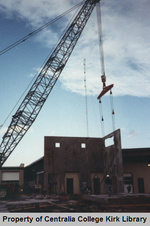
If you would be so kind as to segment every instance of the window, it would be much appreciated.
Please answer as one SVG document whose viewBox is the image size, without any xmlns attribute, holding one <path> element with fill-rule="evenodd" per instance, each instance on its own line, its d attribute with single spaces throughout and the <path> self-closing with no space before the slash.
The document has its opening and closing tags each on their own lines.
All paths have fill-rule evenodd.
<svg viewBox="0 0 150 226">
<path fill-rule="evenodd" d="M 55 143 L 55 148 L 60 148 L 60 143 L 56 142 L 58 143 Z"/>
<path fill-rule="evenodd" d="M 105 147 L 108 147 L 114 145 L 114 135 L 113 137 L 105 139 Z"/>
<path fill-rule="evenodd" d="M 19 172 L 15 171 L 17 172 L 2 172 L 2 181 L 19 181 Z"/>
<path fill-rule="evenodd" d="M 86 144 L 85 143 L 81 143 L 81 148 L 86 148 Z"/>
</svg>

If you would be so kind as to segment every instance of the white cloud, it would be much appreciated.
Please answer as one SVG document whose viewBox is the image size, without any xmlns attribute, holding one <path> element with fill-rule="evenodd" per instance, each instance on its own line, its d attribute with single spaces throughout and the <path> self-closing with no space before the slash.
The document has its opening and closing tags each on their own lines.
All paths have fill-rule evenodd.
<svg viewBox="0 0 150 226">
<path fill-rule="evenodd" d="M 145 14 L 144 7 L 137 15 L 137 7 L 136 2 L 132 1 L 133 5 L 132 10 L 127 11 L 127 13 L 120 13 L 121 10 L 119 6 L 123 3 L 119 2 L 114 11 L 110 13 L 111 8 L 109 4 L 102 7 L 102 13 L 104 9 L 104 13 L 102 19 L 103 23 L 105 68 L 107 79 L 107 85 L 114 83 L 114 95 L 119 95 L 146 96 L 150 97 L 150 78 L 149 74 L 150 68 L 150 57 L 148 53 L 150 52 L 149 39 L 150 29 L 147 22 L 148 18 L 146 19 L 144 15 Z M 77 49 L 73 55 L 70 64 L 72 66 L 72 70 L 65 71 L 65 74 L 62 80 L 63 84 L 66 88 L 79 93 L 83 93 L 83 89 L 80 90 L 83 78 L 83 66 L 78 67 L 79 62 L 86 57 L 87 61 L 87 71 L 88 75 L 87 81 L 89 84 L 87 85 L 90 94 L 98 94 L 101 87 L 100 80 L 101 70 L 99 61 L 100 61 L 98 46 L 97 29 L 96 18 L 92 16 L 78 44 Z M 138 18 L 140 14 L 141 19 Z M 122 8 L 125 5 L 124 2 Z M 78 81 L 80 76 L 80 82 Z"/>
<path fill-rule="evenodd" d="M 8 17 L 12 17 L 15 15 L 20 18 L 29 22 L 31 25 L 36 26 L 42 23 L 43 23 L 43 21 L 47 20 L 60 14 L 63 13 L 72 6 L 71 1 L 67 0 L 61 1 L 63 0 L 50 0 L 52 1 L 46 0 L 31 0 L 33 1 L 27 0 L 23 1 L 19 0 L 1 0 L 0 5 L 0 10 L 4 12 Z"/>
<path fill-rule="evenodd" d="M 150 2 L 147 0 L 139 1 L 141 0 L 128 0 L 126 1 L 114 0 L 102 2 L 102 8 L 101 6 L 104 40 L 104 49 L 105 65 L 107 80 L 107 85 L 114 83 L 114 95 L 122 95 L 145 96 L 150 97 L 150 77 L 149 73 L 150 69 L 150 56 L 149 37 L 150 33 L 149 22 L 149 12 Z M 60 77 L 63 88 L 77 93 L 84 94 L 83 77 L 83 67 L 82 63 L 84 58 L 86 58 L 87 66 L 87 88 L 90 95 L 98 95 L 102 86 L 100 80 L 101 72 L 99 51 L 97 29 L 97 23 L 95 13 L 91 17 L 64 71 L 63 76 Z M 34 0 L 32 1 L 28 0 L 24 1 L 14 0 L 1 0 L 0 5 L 0 10 L 6 13 L 9 17 L 15 15 L 23 20 L 27 21 L 27 25 L 36 28 L 42 24 L 59 15 L 80 1 L 58 0 Z M 54 40 L 57 40 L 58 34 L 58 30 L 52 29 L 49 28 L 36 37 L 36 42 L 37 41 L 47 46 L 54 46 Z M 62 32 L 63 25 L 67 23 L 63 19 L 60 29 Z M 48 37 L 55 37 L 53 39 Z"/>
<path fill-rule="evenodd" d="M 27 76 L 29 77 L 34 77 L 40 72 L 42 68 L 33 68 L 32 71 L 34 71 Z"/>
<path fill-rule="evenodd" d="M 3 136 L 6 132 L 8 128 L 9 127 L 1 127 L 0 130 L 0 136 Z"/>
<path fill-rule="evenodd" d="M 130 139 L 137 136 L 139 133 L 138 131 L 133 130 L 131 131 L 130 132 L 127 137 L 129 139 Z"/>
</svg>

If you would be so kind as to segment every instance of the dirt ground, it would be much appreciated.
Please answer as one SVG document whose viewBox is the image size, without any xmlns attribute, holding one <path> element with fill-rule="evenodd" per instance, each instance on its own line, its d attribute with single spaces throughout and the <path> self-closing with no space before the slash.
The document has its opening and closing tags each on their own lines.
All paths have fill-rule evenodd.
<svg viewBox="0 0 150 226">
<path fill-rule="evenodd" d="M 140 194 L 124 196 L 125 195 L 113 196 L 109 197 L 108 195 L 96 195 L 74 196 L 70 196 L 64 195 L 60 196 L 56 195 L 46 195 L 44 196 L 40 194 L 36 195 L 23 195 L 19 196 L 16 200 L 10 199 L 6 201 L 0 201 L 0 212 L 150 212 L 150 195 L 142 195 Z"/>
</svg>

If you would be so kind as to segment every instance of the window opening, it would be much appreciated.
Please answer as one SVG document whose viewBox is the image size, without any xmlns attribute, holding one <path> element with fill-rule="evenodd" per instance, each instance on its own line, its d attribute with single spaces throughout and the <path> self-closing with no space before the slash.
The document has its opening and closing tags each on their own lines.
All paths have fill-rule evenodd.
<svg viewBox="0 0 150 226">
<path fill-rule="evenodd" d="M 86 148 L 86 144 L 85 143 L 81 143 L 81 148 Z"/>
<path fill-rule="evenodd" d="M 58 143 L 55 143 L 55 147 L 58 148 L 60 148 L 60 143 L 56 142 Z"/>
</svg>

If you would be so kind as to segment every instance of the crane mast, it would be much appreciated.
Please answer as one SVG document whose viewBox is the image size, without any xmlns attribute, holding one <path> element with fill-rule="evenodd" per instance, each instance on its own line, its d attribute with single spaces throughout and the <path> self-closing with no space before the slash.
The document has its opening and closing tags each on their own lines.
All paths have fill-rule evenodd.
<svg viewBox="0 0 150 226">
<path fill-rule="evenodd" d="M 45 64 L 41 70 L 35 81 L 16 112 L 13 116 L 10 124 L 7 130 L 2 139 L 2 142 L 0 146 L 0 166 L 2 166 L 9 156 L 13 151 L 35 120 L 44 104 L 66 64 L 80 36 L 93 10 L 95 6 L 100 0 L 85 0 L 85 1 L 82 7 L 63 36 Z"/>
</svg>

